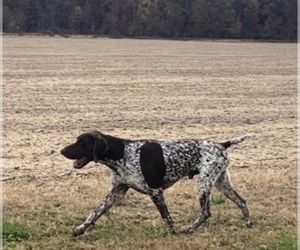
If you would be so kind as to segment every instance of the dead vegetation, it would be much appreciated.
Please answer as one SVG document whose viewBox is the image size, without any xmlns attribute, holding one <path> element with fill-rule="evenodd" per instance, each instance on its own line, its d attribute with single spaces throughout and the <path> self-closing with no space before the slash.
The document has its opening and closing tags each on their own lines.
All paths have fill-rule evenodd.
<svg viewBox="0 0 300 250">
<path fill-rule="evenodd" d="M 296 44 L 212 42 L 74 38 L 16 37 L 4 36 L 4 81 L 3 186 L 3 216 L 6 222 L 4 229 L 4 249 L 215 249 L 276 249 L 271 244 L 279 240 L 283 233 L 296 235 L 296 185 L 297 181 L 296 104 Z M 206 138 L 221 141 L 249 132 L 254 133 L 255 137 L 243 144 L 230 150 L 232 161 L 230 168 L 232 180 L 237 189 L 247 200 L 255 225 L 250 229 L 244 228 L 238 208 L 215 192 L 215 201 L 212 206 L 212 218 L 193 236 L 176 235 L 172 237 L 166 233 L 165 225 L 148 197 L 130 191 L 123 203 L 101 219 L 83 236 L 75 239 L 70 236 L 70 230 L 81 222 L 99 203 L 109 188 L 109 170 L 99 164 L 91 164 L 79 171 L 71 170 L 71 162 L 59 155 L 59 150 L 82 132 L 95 129 L 124 138 L 151 138 L 168 139 L 189 137 Z M 166 191 L 166 198 L 178 228 L 191 222 L 199 210 L 195 180 L 184 179 Z"/>
</svg>

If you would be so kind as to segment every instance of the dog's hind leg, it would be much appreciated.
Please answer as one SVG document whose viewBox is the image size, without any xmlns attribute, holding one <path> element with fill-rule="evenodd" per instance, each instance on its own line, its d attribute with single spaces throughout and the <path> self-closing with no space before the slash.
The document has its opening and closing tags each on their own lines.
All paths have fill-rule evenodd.
<svg viewBox="0 0 300 250">
<path fill-rule="evenodd" d="M 210 197 L 212 188 L 222 172 L 225 170 L 229 163 L 228 159 L 225 155 L 218 157 L 218 161 L 213 161 L 205 160 L 202 166 L 198 166 L 199 174 L 198 186 L 199 194 L 199 198 L 201 210 L 199 217 L 190 225 L 185 227 L 181 228 L 180 233 L 194 233 L 199 227 L 202 224 L 211 216 L 210 207 Z"/>
<path fill-rule="evenodd" d="M 226 171 L 224 171 L 220 176 L 216 182 L 215 184 L 216 188 L 218 188 L 220 192 L 224 194 L 227 198 L 234 202 L 241 210 L 245 219 L 246 225 L 247 227 L 251 227 L 252 224 L 250 218 L 249 214 L 249 210 L 246 203 L 246 200 L 241 197 L 233 188 L 229 177 L 229 173 Z"/>
<path fill-rule="evenodd" d="M 81 225 L 76 228 L 73 232 L 73 236 L 78 236 L 84 233 L 89 226 L 93 224 L 96 220 L 106 212 L 114 205 L 118 204 L 124 197 L 126 193 L 129 188 L 127 186 L 120 184 L 122 185 L 115 186 L 112 188 L 110 192 L 103 201 L 100 205 L 100 206 L 95 209 Z"/>
<path fill-rule="evenodd" d="M 207 219 L 211 216 L 210 207 L 210 196 L 212 187 L 214 183 L 213 179 L 210 178 L 201 178 L 201 176 L 205 173 L 201 172 L 200 171 L 199 186 L 199 198 L 201 210 L 199 217 L 194 221 L 191 225 L 183 227 L 180 231 L 182 233 L 194 233 L 199 227 Z M 216 176 L 214 179 L 217 179 Z"/>
</svg>

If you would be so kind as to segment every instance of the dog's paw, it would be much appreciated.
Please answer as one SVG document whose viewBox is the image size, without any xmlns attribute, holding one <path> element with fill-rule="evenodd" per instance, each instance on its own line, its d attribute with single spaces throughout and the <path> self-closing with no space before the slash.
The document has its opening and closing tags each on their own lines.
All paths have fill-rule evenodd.
<svg viewBox="0 0 300 250">
<path fill-rule="evenodd" d="M 176 235 L 176 232 L 174 228 L 169 228 L 168 230 L 170 234 L 174 235 L 175 233 Z"/>
<path fill-rule="evenodd" d="M 251 228 L 253 224 L 250 220 L 247 220 L 245 224 L 247 228 Z"/>
<path fill-rule="evenodd" d="M 185 234 L 192 234 L 196 231 L 190 226 L 185 226 L 181 228 L 179 232 Z"/>
<path fill-rule="evenodd" d="M 76 237 L 83 234 L 85 232 L 84 228 L 83 228 L 77 227 L 79 228 L 75 228 L 72 233 L 72 236 L 75 237 Z"/>
</svg>

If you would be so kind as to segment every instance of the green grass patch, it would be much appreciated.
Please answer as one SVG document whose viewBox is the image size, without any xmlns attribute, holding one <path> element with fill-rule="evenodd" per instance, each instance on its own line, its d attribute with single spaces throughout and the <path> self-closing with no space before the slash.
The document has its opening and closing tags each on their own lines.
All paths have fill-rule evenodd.
<svg viewBox="0 0 300 250">
<path fill-rule="evenodd" d="M 276 241 L 269 244 L 267 248 L 269 250 L 297 250 L 297 237 L 293 234 L 288 231 L 285 231 L 281 233 L 279 237 Z"/>
<path fill-rule="evenodd" d="M 225 204 L 227 200 L 227 198 L 223 195 L 212 195 L 211 198 L 211 203 L 215 205 Z"/>
<path fill-rule="evenodd" d="M 21 246 L 22 246 L 28 249 L 33 246 L 41 248 L 48 248 L 46 242 L 56 239 L 61 239 L 62 242 L 70 244 L 75 244 L 81 242 L 89 243 L 94 242 L 101 242 L 106 245 L 110 242 L 131 240 L 137 238 L 144 239 L 165 237 L 169 235 L 166 226 L 156 227 L 145 221 L 126 220 L 126 218 L 119 218 L 118 216 L 109 214 L 104 216 L 95 224 L 89 227 L 85 234 L 76 238 L 71 235 L 73 229 L 81 224 L 85 218 L 70 214 L 69 212 L 58 210 L 52 210 L 44 207 L 43 209 L 26 214 L 21 217 L 17 217 L 12 220 L 6 219 L 3 223 L 3 227 L 4 249 L 16 249 Z"/>
<path fill-rule="evenodd" d="M 33 236 L 35 234 L 34 230 L 30 229 L 27 225 L 21 222 L 15 221 L 10 221 L 6 219 L 4 219 L 3 222 L 3 236 L 4 244 L 7 242 L 12 242 L 26 240 Z"/>
<path fill-rule="evenodd" d="M 152 225 L 151 221 L 147 220 L 134 219 L 111 213 L 105 215 L 93 225 L 89 227 L 85 234 L 75 238 L 71 234 L 73 229 L 84 221 L 85 217 L 80 212 L 73 214 L 72 212 L 58 209 L 43 208 L 20 216 L 7 218 L 3 220 L 3 227 L 4 249 L 78 249 L 82 249 L 86 246 L 89 249 L 97 249 L 99 245 L 104 249 L 115 249 L 116 245 L 121 249 L 131 249 L 132 244 L 136 242 L 146 242 L 150 239 L 163 241 L 170 238 L 166 225 L 162 222 L 157 226 Z M 297 250 L 297 237 L 287 230 L 278 229 L 279 231 L 278 237 L 271 241 L 256 243 L 253 239 L 249 240 L 248 230 L 238 238 L 241 245 L 248 246 L 244 249 L 269 250 Z M 208 234 L 221 225 L 230 225 L 230 217 L 220 213 L 220 217 L 216 216 L 209 219 L 203 227 L 199 228 L 199 234 Z M 177 226 L 190 224 L 198 215 L 191 212 L 186 214 Z M 261 234 L 268 228 L 271 230 L 276 221 L 266 225 L 267 220 L 262 220 L 262 222 L 256 224 L 262 229 Z M 223 240 L 227 241 L 227 236 L 228 232 L 223 236 Z M 218 203 L 224 199 L 217 197 Z M 180 235 L 173 239 L 178 241 L 177 237 L 184 237 Z M 241 231 L 245 230 L 241 226 Z M 218 231 L 218 235 L 223 231 Z M 189 222 L 184 223 L 185 219 Z"/>
<path fill-rule="evenodd" d="M 166 227 L 162 226 L 163 227 L 157 227 L 150 225 L 144 221 L 140 223 L 132 221 L 133 220 L 121 222 L 117 218 L 107 217 L 102 219 L 102 221 L 97 224 L 90 227 L 86 233 L 87 233 L 89 240 L 99 240 L 103 241 L 118 240 L 124 240 L 134 238 L 160 238 L 168 236 L 169 234 Z"/>
<path fill-rule="evenodd" d="M 32 242 L 45 241 L 45 239 L 53 237 L 60 237 L 64 235 L 70 235 L 71 229 L 75 225 L 76 219 L 72 217 L 67 214 L 61 213 L 61 211 L 52 211 L 49 209 L 40 209 L 42 210 L 35 211 L 31 213 L 25 214 L 21 217 L 16 217 L 12 219 L 7 218 L 3 220 L 3 243 L 4 249 L 12 249 L 17 248 L 17 245 L 21 245 L 26 246 Z"/>
</svg>

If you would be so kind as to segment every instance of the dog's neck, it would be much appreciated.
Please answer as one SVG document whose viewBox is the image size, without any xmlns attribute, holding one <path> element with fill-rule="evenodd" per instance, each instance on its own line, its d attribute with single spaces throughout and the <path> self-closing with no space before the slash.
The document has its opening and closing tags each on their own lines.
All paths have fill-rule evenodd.
<svg viewBox="0 0 300 250">
<path fill-rule="evenodd" d="M 99 162 L 109 167 L 109 168 L 117 173 L 119 173 L 119 168 L 123 166 L 124 162 L 124 154 L 125 144 L 124 144 L 126 140 L 119 138 L 107 135 L 102 134 L 102 136 L 106 141 L 108 145 L 109 149 L 108 150 L 99 160 Z"/>
<path fill-rule="evenodd" d="M 103 160 L 107 159 L 108 160 L 119 160 L 124 158 L 124 149 L 125 147 L 124 142 L 125 140 L 123 139 L 107 135 L 102 134 L 102 136 L 107 142 L 109 148 L 108 150 L 103 157 L 105 159 L 101 159 Z"/>
</svg>

